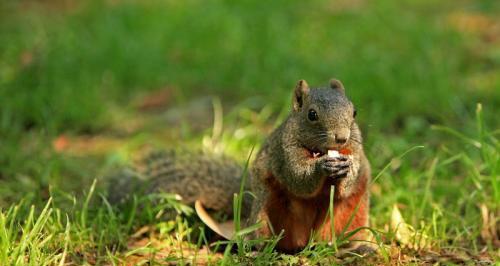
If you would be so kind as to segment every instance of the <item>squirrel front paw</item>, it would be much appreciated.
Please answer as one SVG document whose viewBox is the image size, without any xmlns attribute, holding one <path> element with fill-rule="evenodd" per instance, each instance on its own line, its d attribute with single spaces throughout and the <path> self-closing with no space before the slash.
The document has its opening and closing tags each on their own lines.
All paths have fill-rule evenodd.
<svg viewBox="0 0 500 266">
<path fill-rule="evenodd" d="M 334 178 L 342 178 L 346 177 L 348 173 L 352 163 L 347 156 L 342 155 L 334 158 L 327 156 L 325 156 L 318 161 L 318 166 L 320 171 L 325 175 Z"/>
</svg>

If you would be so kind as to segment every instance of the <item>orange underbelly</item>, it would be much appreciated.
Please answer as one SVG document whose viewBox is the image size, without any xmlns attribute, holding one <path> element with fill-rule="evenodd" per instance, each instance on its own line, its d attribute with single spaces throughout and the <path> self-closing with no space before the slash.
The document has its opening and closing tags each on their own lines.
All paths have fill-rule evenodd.
<svg viewBox="0 0 500 266">
<path fill-rule="evenodd" d="M 275 236 L 282 233 L 282 237 L 277 246 L 279 250 L 290 252 L 298 251 L 304 248 L 313 236 L 320 240 L 331 241 L 332 237 L 330 216 L 328 215 L 329 203 L 329 196 L 326 190 L 329 189 L 331 184 L 325 184 L 325 192 L 313 198 L 307 199 L 299 198 L 292 195 L 280 186 L 277 182 L 273 182 L 269 187 L 271 192 L 267 201 L 265 210 Z M 358 209 L 347 231 L 366 225 L 367 221 L 368 211 L 367 201 L 361 199 L 366 196 L 363 190 L 345 199 L 340 200 L 336 199 L 334 203 L 334 229 L 337 236 L 342 232 L 348 223 L 351 216 L 359 203 Z"/>
</svg>

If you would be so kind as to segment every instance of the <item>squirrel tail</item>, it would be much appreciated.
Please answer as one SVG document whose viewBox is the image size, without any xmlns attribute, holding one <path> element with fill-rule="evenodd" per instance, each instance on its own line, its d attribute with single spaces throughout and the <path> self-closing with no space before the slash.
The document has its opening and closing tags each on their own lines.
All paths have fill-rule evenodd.
<svg viewBox="0 0 500 266">
<path fill-rule="evenodd" d="M 110 202 L 115 203 L 125 200 L 133 194 L 171 193 L 179 195 L 183 204 L 194 205 L 195 200 L 200 200 L 204 207 L 210 209 L 228 214 L 232 214 L 233 195 L 239 192 L 242 179 L 243 170 L 237 162 L 227 157 L 203 153 L 198 154 L 193 152 L 185 151 L 168 150 L 153 152 L 139 160 L 130 167 L 111 177 L 108 186 L 108 198 Z M 247 199 L 244 204 L 248 205 Z"/>
</svg>

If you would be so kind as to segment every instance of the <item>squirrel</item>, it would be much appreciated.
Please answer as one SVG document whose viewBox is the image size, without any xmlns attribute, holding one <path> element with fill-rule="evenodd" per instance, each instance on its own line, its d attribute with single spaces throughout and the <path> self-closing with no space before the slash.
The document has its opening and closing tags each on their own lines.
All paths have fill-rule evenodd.
<svg viewBox="0 0 500 266">
<path fill-rule="evenodd" d="M 369 161 L 364 154 L 360 129 L 355 121 L 356 111 L 351 101 L 346 97 L 344 87 L 339 80 L 332 79 L 327 88 L 310 88 L 305 80 L 298 81 L 293 93 L 291 112 L 284 121 L 265 141 L 250 167 L 246 188 L 252 192 L 254 198 L 245 198 L 242 213 L 244 224 L 250 226 L 260 222 L 262 227 L 253 232 L 252 238 L 267 238 L 284 232 L 277 244 L 277 250 L 291 253 L 302 250 L 314 235 L 325 241 L 332 241 L 331 222 L 329 212 L 331 186 L 334 187 L 333 203 L 334 227 L 335 234 L 338 235 L 345 230 L 350 231 L 368 225 L 369 203 L 368 183 L 371 177 Z M 191 154 L 183 152 L 168 151 L 149 155 L 126 175 L 142 182 L 148 180 L 147 193 L 163 191 L 181 195 L 183 203 L 192 204 L 198 199 L 207 208 L 231 214 L 233 194 L 239 192 L 243 171 L 236 162 L 227 158 L 204 154 Z M 122 175 L 121 179 L 114 183 L 110 195 L 117 199 L 121 197 L 116 195 L 130 194 L 137 186 Z M 359 230 L 349 240 L 367 240 L 367 234 Z M 346 151 L 335 157 L 327 155 L 330 150 Z"/>
<path fill-rule="evenodd" d="M 283 237 L 277 244 L 278 249 L 291 252 L 305 248 L 313 232 L 318 233 L 321 240 L 332 241 L 331 222 L 328 215 L 330 188 L 334 185 L 334 234 L 339 235 L 349 223 L 350 217 L 354 216 L 348 230 L 368 226 L 369 196 L 367 189 L 371 174 L 370 165 L 363 151 L 361 132 L 355 121 L 356 110 L 345 94 L 344 86 L 339 80 L 331 79 L 329 88 L 310 88 L 304 79 L 298 82 L 294 91 L 292 103 L 292 111 L 282 124 L 269 136 L 258 153 L 251 169 L 251 190 L 256 196 L 251 208 L 248 224 L 252 224 L 262 220 L 266 225 L 256 232 L 256 237 L 269 236 L 284 231 Z M 344 155 L 334 158 L 328 156 L 328 150 L 348 150 L 351 155 Z M 350 240 L 364 240 L 368 237 L 360 231 Z"/>
</svg>

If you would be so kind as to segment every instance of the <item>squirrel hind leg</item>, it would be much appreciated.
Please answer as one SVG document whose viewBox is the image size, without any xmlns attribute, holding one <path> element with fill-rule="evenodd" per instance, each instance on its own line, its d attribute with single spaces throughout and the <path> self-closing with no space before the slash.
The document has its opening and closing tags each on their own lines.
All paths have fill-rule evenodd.
<svg viewBox="0 0 500 266">
<path fill-rule="evenodd" d="M 339 258 L 345 258 L 358 255 L 365 256 L 367 256 L 379 252 L 379 248 L 380 248 L 377 244 L 370 242 L 359 242 L 344 248 L 341 248 L 335 256 Z"/>
</svg>

